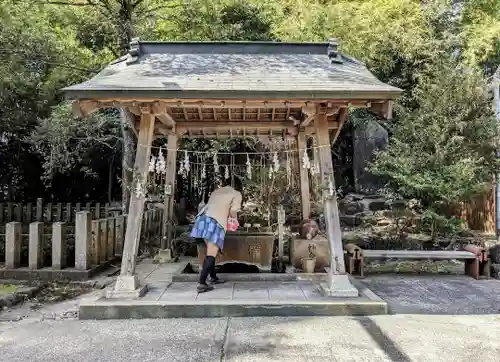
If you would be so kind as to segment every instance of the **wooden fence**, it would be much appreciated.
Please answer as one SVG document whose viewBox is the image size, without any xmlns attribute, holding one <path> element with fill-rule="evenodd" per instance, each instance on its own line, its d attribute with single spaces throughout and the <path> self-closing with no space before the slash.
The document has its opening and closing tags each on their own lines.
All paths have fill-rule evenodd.
<svg viewBox="0 0 500 362">
<path fill-rule="evenodd" d="M 495 222 L 495 189 L 494 187 L 484 194 L 466 202 L 462 203 L 459 214 L 462 219 L 465 220 L 470 229 L 488 233 L 495 233 L 496 229 Z"/>
<path fill-rule="evenodd" d="M 114 216 L 121 212 L 120 203 L 107 203 L 103 204 L 99 203 L 44 203 L 40 197 L 35 203 L 18 203 L 12 202 L 0 203 L 0 224 L 14 221 L 23 223 L 40 222 L 74 222 L 75 218 L 75 213 L 81 211 L 90 211 L 93 219 L 99 219 Z"/>
<path fill-rule="evenodd" d="M 66 271 L 72 274 L 79 271 L 84 272 L 85 276 L 92 276 L 87 272 L 98 269 L 102 269 L 112 261 L 121 256 L 122 252 L 126 226 L 126 215 L 121 215 L 93 220 L 91 211 L 78 211 L 74 223 L 59 222 L 47 223 L 35 221 L 30 223 L 28 227 L 17 221 L 7 223 L 5 229 L 5 270 L 0 276 L 6 278 L 16 278 L 15 271 L 25 269 L 31 271 L 42 270 L 56 272 Z M 143 223 L 141 230 L 141 239 L 148 240 L 161 237 L 163 209 L 152 209 L 144 212 Z M 77 279 L 82 279 L 81 274 Z"/>
</svg>

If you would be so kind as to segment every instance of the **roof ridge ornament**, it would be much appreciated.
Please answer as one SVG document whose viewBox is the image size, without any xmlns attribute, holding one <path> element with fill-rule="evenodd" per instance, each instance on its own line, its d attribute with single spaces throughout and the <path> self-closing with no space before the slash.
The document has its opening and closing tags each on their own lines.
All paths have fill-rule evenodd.
<svg viewBox="0 0 500 362">
<path fill-rule="evenodd" d="M 129 65 L 137 62 L 140 55 L 140 42 L 139 38 L 133 38 L 130 43 L 129 47 L 128 58 L 126 62 L 127 65 Z"/>
<path fill-rule="evenodd" d="M 343 60 L 342 56 L 338 50 L 339 43 L 337 39 L 334 38 L 330 39 L 329 38 L 327 53 L 330 60 L 332 64 L 343 64 Z"/>
</svg>

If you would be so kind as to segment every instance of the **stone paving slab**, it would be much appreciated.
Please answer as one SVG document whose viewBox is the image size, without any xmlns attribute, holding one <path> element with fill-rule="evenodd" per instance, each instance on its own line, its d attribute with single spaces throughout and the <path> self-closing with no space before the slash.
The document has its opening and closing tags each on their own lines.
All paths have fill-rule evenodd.
<svg viewBox="0 0 500 362">
<path fill-rule="evenodd" d="M 377 362 L 414 362 L 455 361 L 459 362 L 480 361 L 497 362 L 500 351 L 500 343 L 498 337 L 498 326 L 500 322 L 500 316 L 458 316 L 406 315 L 390 315 L 366 317 L 315 317 L 231 318 L 224 345 L 224 357 L 221 361 L 230 362 L 275 362 L 279 361 L 294 362 L 323 362 L 327 361 L 346 362 L 356 361 Z"/>
<path fill-rule="evenodd" d="M 495 314 L 500 313 L 500 280 L 493 279 L 483 280 L 476 280 L 467 276 L 416 276 L 385 275 L 381 276 L 371 276 L 359 281 L 388 303 L 390 312 L 397 314 L 405 313 L 414 314 L 424 313 L 429 314 Z"/>
<path fill-rule="evenodd" d="M 139 361 L 192 362 L 349 362 L 353 361 L 380 362 L 390 361 L 407 362 L 432 362 L 445 361 L 468 362 L 496 362 L 500 353 L 500 341 L 498 337 L 499 316 L 490 315 L 460 316 L 416 315 L 405 314 L 367 317 L 287 317 L 257 318 L 189 319 L 171 319 L 112 321 L 57 321 L 0 323 L 0 348 L 2 361 L 17 362 L 31 361 L 36 362 L 135 362 Z"/>
<path fill-rule="evenodd" d="M 166 321 L 155 320 L 131 321 L 76 321 L 32 323 L 28 325 L 17 325 L 6 329 L 0 324 L 0 360 L 12 362 L 96 362 L 100 361 L 113 362 L 138 361 L 145 362 L 219 362 L 227 325 L 227 319 L 213 319 L 209 321 L 192 319 L 173 319 Z"/>
<path fill-rule="evenodd" d="M 343 317 L 312 318 L 308 317 L 292 317 L 286 318 L 277 317 L 273 318 L 231 318 L 224 347 L 224 362 L 268 362 L 285 361 L 290 362 L 309 361 L 314 362 L 337 361 L 391 361 L 372 339 L 369 333 L 354 319 Z"/>
<path fill-rule="evenodd" d="M 232 316 L 236 317 L 251 316 L 289 316 L 372 315 L 387 313 L 387 306 L 385 302 L 361 288 L 361 296 L 356 298 L 328 298 L 320 295 L 315 284 L 307 281 L 277 283 L 269 281 L 267 282 L 230 282 L 215 286 L 215 290 L 204 293 L 197 293 L 196 283 L 188 282 L 159 283 L 150 285 L 150 291 L 143 297 L 136 300 L 127 300 L 98 298 L 80 303 L 79 314 L 79 319 L 114 319 L 137 318 L 199 318 Z"/>
</svg>

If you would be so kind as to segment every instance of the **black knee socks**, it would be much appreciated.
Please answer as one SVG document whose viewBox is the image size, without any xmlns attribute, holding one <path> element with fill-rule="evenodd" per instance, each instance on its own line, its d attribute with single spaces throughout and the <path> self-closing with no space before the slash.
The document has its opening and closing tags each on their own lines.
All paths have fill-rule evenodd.
<svg viewBox="0 0 500 362">
<path fill-rule="evenodd" d="M 206 284 L 206 280 L 209 274 L 215 273 L 215 258 L 212 256 L 206 256 L 203 263 L 202 269 L 199 276 L 199 283 L 202 284 Z"/>
<path fill-rule="evenodd" d="M 214 280 L 218 279 L 216 275 L 215 266 L 215 260 L 213 264 L 213 265 L 210 271 L 210 276 L 212 280 Z"/>
</svg>

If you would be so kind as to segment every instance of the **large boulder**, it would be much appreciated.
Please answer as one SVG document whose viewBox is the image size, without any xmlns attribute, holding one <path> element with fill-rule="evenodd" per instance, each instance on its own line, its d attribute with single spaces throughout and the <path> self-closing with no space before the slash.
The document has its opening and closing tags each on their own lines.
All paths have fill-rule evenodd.
<svg viewBox="0 0 500 362">
<path fill-rule="evenodd" d="M 383 181 L 378 177 L 373 175 L 366 170 L 369 163 L 373 160 L 375 151 L 385 149 L 388 143 L 388 131 L 375 120 L 368 120 L 359 124 L 354 128 L 353 151 L 353 167 L 355 187 L 357 192 L 375 192 L 384 186 Z"/>
<path fill-rule="evenodd" d="M 364 204 L 358 201 L 351 201 L 347 200 L 343 199 L 345 200 L 340 200 L 338 204 L 340 214 L 347 215 L 354 215 L 356 214 L 364 211 Z"/>
</svg>

